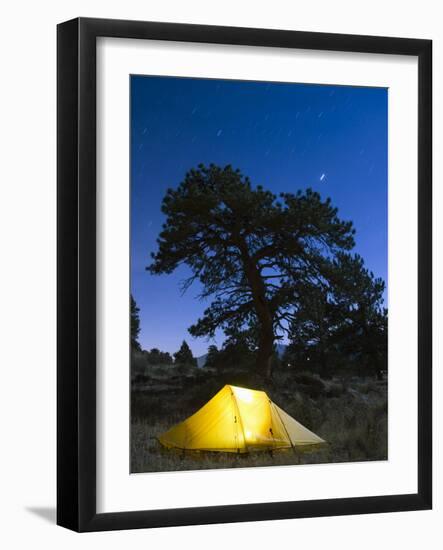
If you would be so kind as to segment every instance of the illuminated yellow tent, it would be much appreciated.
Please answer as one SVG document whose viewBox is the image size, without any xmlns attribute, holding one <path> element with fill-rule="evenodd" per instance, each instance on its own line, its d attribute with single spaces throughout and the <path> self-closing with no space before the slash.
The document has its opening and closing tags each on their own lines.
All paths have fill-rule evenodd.
<svg viewBox="0 0 443 550">
<path fill-rule="evenodd" d="M 245 453 L 250 451 L 278 449 L 318 445 L 326 442 L 302 425 L 271 401 L 265 392 L 226 385 L 216 395 L 194 414 L 158 437 L 164 447 L 186 450 L 196 450 Z"/>
</svg>

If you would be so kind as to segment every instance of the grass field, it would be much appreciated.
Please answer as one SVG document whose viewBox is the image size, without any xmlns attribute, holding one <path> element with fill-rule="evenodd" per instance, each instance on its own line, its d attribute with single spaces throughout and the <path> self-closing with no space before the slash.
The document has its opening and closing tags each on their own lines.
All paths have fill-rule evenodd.
<svg viewBox="0 0 443 550">
<path fill-rule="evenodd" d="M 203 369 L 189 369 L 187 373 L 179 372 L 172 365 L 133 369 L 131 403 L 131 473 L 222 468 L 381 460 L 387 460 L 387 382 L 355 377 L 344 379 L 323 380 L 317 376 L 308 373 L 286 374 L 276 375 L 271 383 L 265 385 L 247 372 L 213 372 Z M 185 452 L 164 449 L 155 437 L 192 414 L 207 402 L 213 395 L 227 383 L 266 391 L 272 400 L 297 420 L 328 442 L 327 448 L 302 452 L 290 450 L 251 453 L 244 455 L 227 453 Z"/>
</svg>

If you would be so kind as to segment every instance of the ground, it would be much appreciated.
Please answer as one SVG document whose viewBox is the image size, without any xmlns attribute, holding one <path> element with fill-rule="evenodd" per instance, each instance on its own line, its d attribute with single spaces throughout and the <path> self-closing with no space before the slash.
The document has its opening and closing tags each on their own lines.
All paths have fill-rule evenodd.
<svg viewBox="0 0 443 550">
<path fill-rule="evenodd" d="M 287 372 L 275 374 L 272 382 L 265 383 L 246 371 L 210 371 L 203 369 L 187 369 L 185 373 L 177 367 L 161 365 L 133 369 L 131 400 L 131 473 L 204 469 L 362 461 L 387 459 L 387 382 L 361 377 L 335 377 L 325 380 L 310 373 Z M 293 417 L 328 442 L 326 448 L 304 452 L 287 450 L 239 455 L 230 453 L 184 452 L 165 449 L 156 439 L 158 435 L 194 413 L 227 383 L 266 391 L 271 399 Z"/>
</svg>

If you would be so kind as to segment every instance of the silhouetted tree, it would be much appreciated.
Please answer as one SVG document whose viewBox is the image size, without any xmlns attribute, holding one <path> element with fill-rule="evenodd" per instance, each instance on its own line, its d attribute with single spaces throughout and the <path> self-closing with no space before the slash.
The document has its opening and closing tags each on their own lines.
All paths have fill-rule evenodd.
<svg viewBox="0 0 443 550">
<path fill-rule="evenodd" d="M 384 283 L 364 267 L 363 259 L 359 256 L 340 253 L 331 265 L 329 279 L 333 285 L 323 288 L 306 286 L 300 298 L 299 306 L 291 323 L 291 343 L 285 355 L 285 361 L 306 368 L 316 366 L 323 375 L 330 374 L 333 367 L 352 368 L 367 372 L 374 372 L 379 376 L 386 367 L 387 361 L 387 313 L 383 306 Z"/>
<path fill-rule="evenodd" d="M 303 366 L 311 368 L 315 366 L 325 375 L 330 367 L 333 360 L 335 331 L 341 322 L 340 313 L 336 305 L 329 299 L 327 290 L 314 286 L 305 285 L 304 291 L 300 296 L 299 306 L 295 312 L 290 326 L 291 336 L 291 344 L 287 353 L 292 352 L 293 359 L 285 356 L 285 361 L 298 363 L 301 357 Z"/>
<path fill-rule="evenodd" d="M 251 334 L 247 331 L 243 332 L 239 331 L 238 332 L 228 331 L 227 336 L 219 353 L 219 364 L 225 368 L 244 369 L 254 365 L 256 347 L 255 343 L 251 340 Z"/>
<path fill-rule="evenodd" d="M 359 255 L 353 258 L 343 256 L 340 260 L 338 266 L 341 271 L 341 284 L 339 289 L 343 289 L 338 298 L 341 306 L 347 310 L 347 317 L 341 335 L 339 334 L 341 347 L 354 356 L 360 366 L 367 372 L 373 372 L 380 379 L 383 371 L 387 369 L 387 310 L 383 304 L 383 295 L 385 288 L 384 281 L 365 268 L 363 260 Z"/>
<path fill-rule="evenodd" d="M 296 194 L 282 193 L 279 198 L 259 185 L 253 188 L 249 179 L 229 166 L 224 168 L 200 165 L 197 169 L 191 170 L 177 189 L 168 189 L 161 208 L 167 219 L 158 239 L 158 251 L 152 255 L 154 261 L 147 269 L 153 274 L 172 273 L 180 264 L 186 264 L 193 272 L 183 285 L 183 291 L 198 279 L 202 285 L 201 298 L 213 300 L 202 316 L 189 330 L 193 336 L 213 336 L 217 328 L 232 332 L 250 331 L 255 334 L 257 346 L 256 359 L 256 370 L 266 377 L 270 376 L 275 341 L 288 332 L 305 285 L 323 287 L 333 284 L 329 279 L 333 262 L 338 253 L 351 249 L 354 245 L 352 222 L 341 221 L 329 199 L 321 200 L 319 194 L 310 190 Z"/>
<path fill-rule="evenodd" d="M 140 345 L 138 341 L 138 337 L 140 332 L 140 325 L 139 310 L 134 299 L 131 294 L 130 301 L 130 320 L 131 342 L 131 349 L 133 350 L 140 351 L 141 349 Z"/>
<path fill-rule="evenodd" d="M 171 356 L 168 352 L 163 352 L 156 348 L 153 348 L 149 351 L 145 352 L 148 363 L 155 365 L 161 365 L 172 364 L 173 360 Z"/>
<path fill-rule="evenodd" d="M 186 341 L 183 341 L 181 346 L 179 350 L 174 353 L 174 357 L 175 363 L 180 365 L 197 366 L 197 360 L 193 356 L 192 352 L 188 345 Z"/>
<path fill-rule="evenodd" d="M 220 357 L 220 353 L 216 345 L 210 345 L 208 349 L 208 350 L 205 363 L 205 367 L 213 368 L 218 366 L 218 362 Z"/>
</svg>

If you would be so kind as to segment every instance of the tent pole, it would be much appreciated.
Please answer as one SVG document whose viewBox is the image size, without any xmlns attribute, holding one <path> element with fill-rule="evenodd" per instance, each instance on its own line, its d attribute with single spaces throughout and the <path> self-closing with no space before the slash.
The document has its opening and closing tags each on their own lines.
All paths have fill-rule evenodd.
<svg viewBox="0 0 443 550">
<path fill-rule="evenodd" d="M 233 408 L 233 417 L 234 435 L 234 439 L 236 443 L 237 449 L 237 454 L 240 454 L 239 442 L 238 433 L 237 416 L 235 408 L 234 395 L 232 389 L 229 387 L 230 392 L 231 396 L 231 400 Z"/>
<path fill-rule="evenodd" d="M 236 398 L 235 394 L 234 393 L 230 387 L 231 391 L 231 394 L 234 404 L 236 412 L 237 423 L 240 425 L 243 436 L 243 440 L 246 453 L 248 451 L 246 443 L 246 439 L 244 431 L 243 423 L 241 417 L 240 412 Z M 239 448 L 238 447 L 238 452 L 240 452 Z"/>
</svg>

